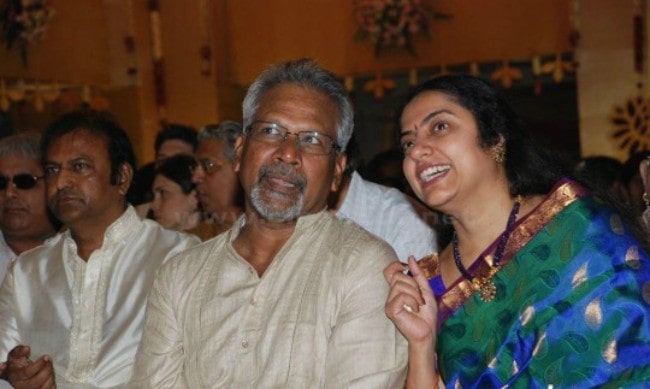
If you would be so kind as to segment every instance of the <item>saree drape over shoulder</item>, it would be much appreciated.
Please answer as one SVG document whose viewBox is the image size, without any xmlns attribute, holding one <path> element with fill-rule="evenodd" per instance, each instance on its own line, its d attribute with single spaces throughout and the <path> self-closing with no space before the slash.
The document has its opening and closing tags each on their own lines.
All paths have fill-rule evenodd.
<svg viewBox="0 0 650 389">
<path fill-rule="evenodd" d="M 491 302 L 482 301 L 469 281 L 461 279 L 446 288 L 441 282 L 435 257 L 423 258 L 421 265 L 427 272 L 439 305 L 439 331 L 437 347 L 440 372 L 448 387 L 499 387 L 506 385 L 513 387 L 591 387 L 607 383 L 615 387 L 642 386 L 644 382 L 650 382 L 650 263 L 647 254 L 615 213 L 592 197 L 580 186 L 568 180 L 562 180 L 536 209 L 518 222 L 508 244 L 500 269 L 493 277 L 498 292 Z M 473 276 L 480 276 L 489 273 L 496 242 L 468 269 Z"/>
</svg>

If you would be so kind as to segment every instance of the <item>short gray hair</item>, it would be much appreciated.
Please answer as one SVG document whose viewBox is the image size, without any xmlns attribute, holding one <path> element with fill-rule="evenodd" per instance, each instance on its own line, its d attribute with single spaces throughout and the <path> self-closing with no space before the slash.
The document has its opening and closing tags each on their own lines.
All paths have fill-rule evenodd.
<svg viewBox="0 0 650 389">
<path fill-rule="evenodd" d="M 257 110 L 261 99 L 264 94 L 275 87 L 285 84 L 294 84 L 316 90 L 328 96 L 337 106 L 339 113 L 339 118 L 336 131 L 337 135 L 336 144 L 344 151 L 352 134 L 354 123 L 354 115 L 351 101 L 347 92 L 334 74 L 326 70 L 311 59 L 301 59 L 299 60 L 286 62 L 270 66 L 251 84 L 243 101 L 243 118 L 245 127 L 250 125 Z"/>
<path fill-rule="evenodd" d="M 40 134 L 32 132 L 27 132 L 8 136 L 4 138 L 0 139 L 0 157 L 5 157 L 19 155 L 30 158 L 30 157 L 35 159 L 40 163 L 41 158 L 40 139 Z"/>
<path fill-rule="evenodd" d="M 232 162 L 235 156 L 235 151 L 234 151 L 236 139 L 242 134 L 243 128 L 240 123 L 233 121 L 226 120 L 218 124 L 210 124 L 203 127 L 198 134 L 198 141 L 200 142 L 206 139 L 214 139 L 222 141 L 226 144 L 226 148 L 224 152 L 225 156 Z"/>
</svg>

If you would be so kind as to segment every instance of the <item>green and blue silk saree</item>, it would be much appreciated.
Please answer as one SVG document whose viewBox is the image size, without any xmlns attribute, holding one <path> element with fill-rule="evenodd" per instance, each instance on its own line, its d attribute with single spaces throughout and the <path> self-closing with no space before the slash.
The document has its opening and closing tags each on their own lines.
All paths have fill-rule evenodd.
<svg viewBox="0 0 650 389">
<path fill-rule="evenodd" d="M 427 273 L 437 298 L 439 331 L 437 348 L 440 372 L 447 387 L 501 387 L 505 385 L 518 388 L 577 387 L 641 387 L 650 384 L 650 262 L 646 253 L 616 213 L 589 195 L 585 189 L 569 180 L 561 180 L 533 212 L 518 221 L 510 238 L 499 270 L 492 279 L 497 289 L 496 297 L 490 302 L 482 301 L 470 282 L 462 278 L 446 288 L 439 279 L 436 256 L 424 258 L 420 263 Z M 496 242 L 468 270 L 473 276 L 488 275 Z"/>
</svg>

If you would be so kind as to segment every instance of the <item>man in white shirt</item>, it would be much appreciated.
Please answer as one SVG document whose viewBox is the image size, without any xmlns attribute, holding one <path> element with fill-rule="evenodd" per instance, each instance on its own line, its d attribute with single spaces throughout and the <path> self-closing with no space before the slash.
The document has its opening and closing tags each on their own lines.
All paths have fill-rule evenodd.
<svg viewBox="0 0 650 389">
<path fill-rule="evenodd" d="M 19 254 L 41 244 L 56 233 L 59 224 L 47 210 L 45 186 L 43 179 L 43 169 L 41 165 L 39 138 L 37 134 L 26 133 L 6 137 L 0 140 L 0 284 L 3 280 L 7 268 Z"/>
<path fill-rule="evenodd" d="M 268 69 L 250 86 L 243 105 L 245 132 L 236 142 L 234 166 L 245 193 L 244 214 L 230 230 L 184 253 L 162 267 L 156 278 L 148 304 L 144 333 L 136 358 L 134 374 L 129 386 L 133 388 L 323 388 L 401 388 L 405 384 L 406 342 L 382 313 L 389 286 L 382 278 L 382 269 L 397 259 L 391 247 L 348 220 L 339 219 L 326 210 L 328 195 L 338 187 L 346 161 L 344 150 L 352 132 L 353 120 L 352 106 L 344 89 L 335 76 L 307 59 L 277 65 Z"/>
<path fill-rule="evenodd" d="M 422 220 L 405 194 L 396 189 L 377 184 L 363 179 L 355 170 L 344 176 L 338 199 L 336 214 L 338 217 L 350 219 L 372 233 L 383 239 L 393 247 L 400 261 L 406 263 L 410 255 L 418 259 L 428 255 L 437 250 L 436 235 L 432 228 Z"/>
<path fill-rule="evenodd" d="M 66 231 L 20 257 L 10 269 L 0 290 L 0 355 L 7 355 L 7 364 L 3 376 L 15 387 L 64 388 L 110 388 L 123 386 L 131 374 L 133 360 L 140 337 L 146 301 L 156 270 L 168 258 L 196 243 L 198 239 L 162 228 L 154 222 L 138 218 L 133 208 L 126 203 L 125 196 L 132 179 L 135 157 L 129 140 L 124 130 L 105 114 L 91 111 L 77 111 L 63 116 L 49 125 L 42 139 L 43 156 L 48 205 L 53 212 L 67 227 Z"/>
</svg>

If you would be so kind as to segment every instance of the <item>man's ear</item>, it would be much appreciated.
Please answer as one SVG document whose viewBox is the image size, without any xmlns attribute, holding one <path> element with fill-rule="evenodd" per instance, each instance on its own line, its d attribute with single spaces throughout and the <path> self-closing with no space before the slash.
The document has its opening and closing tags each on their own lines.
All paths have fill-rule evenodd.
<svg viewBox="0 0 650 389">
<path fill-rule="evenodd" d="M 331 191 L 336 192 L 341 184 L 342 179 L 347 163 L 347 155 L 344 153 L 338 153 L 336 157 L 335 164 L 335 168 L 334 175 L 331 186 Z"/>
<path fill-rule="evenodd" d="M 243 135 L 239 135 L 236 140 L 235 143 L 234 149 L 235 153 L 232 164 L 233 166 L 233 170 L 235 173 L 239 172 L 241 165 L 241 158 L 243 150 L 244 144 L 244 137 Z"/>
<path fill-rule="evenodd" d="M 129 163 L 123 163 L 119 169 L 118 182 L 117 184 L 119 188 L 119 193 L 125 196 L 127 193 L 132 181 L 134 173 L 133 168 Z"/>
</svg>

